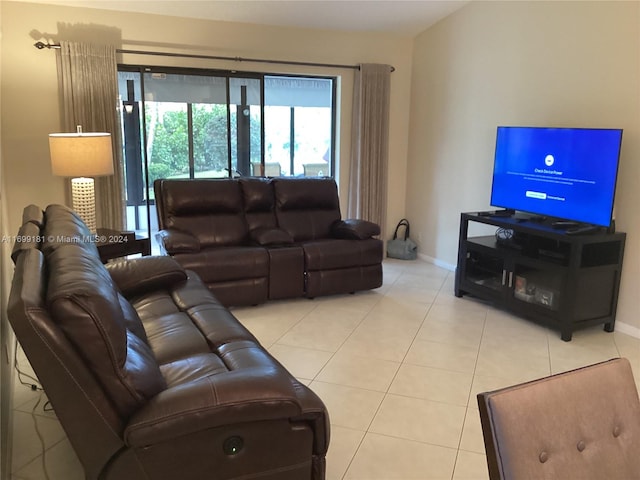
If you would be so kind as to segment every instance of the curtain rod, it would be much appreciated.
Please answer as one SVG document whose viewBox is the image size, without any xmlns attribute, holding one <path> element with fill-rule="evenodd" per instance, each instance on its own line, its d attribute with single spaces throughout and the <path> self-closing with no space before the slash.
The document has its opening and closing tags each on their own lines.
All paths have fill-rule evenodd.
<svg viewBox="0 0 640 480">
<path fill-rule="evenodd" d="M 116 49 L 116 53 L 127 54 L 152 55 L 157 56 L 191 58 L 221 60 L 229 60 L 239 62 L 247 62 L 266 63 L 290 65 L 303 66 L 342 68 L 360 70 L 359 65 L 330 64 L 326 63 L 302 62 L 295 61 L 273 60 L 260 59 L 236 57 L 189 54 L 184 54 L 168 52 L 159 52 L 139 50 Z M 44 43 L 39 41 L 33 45 L 38 49 L 61 49 L 60 44 Z M 391 66 L 389 71 L 394 72 L 395 68 Z"/>
</svg>

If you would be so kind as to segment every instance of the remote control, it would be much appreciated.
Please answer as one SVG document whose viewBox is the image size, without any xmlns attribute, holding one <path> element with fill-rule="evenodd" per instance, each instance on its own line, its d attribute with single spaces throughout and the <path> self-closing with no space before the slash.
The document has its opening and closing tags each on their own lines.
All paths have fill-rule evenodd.
<svg viewBox="0 0 640 480">
<path fill-rule="evenodd" d="M 559 220 L 561 221 L 555 221 L 550 224 L 554 228 L 578 227 L 581 225 L 577 222 L 573 221 L 565 221 Z"/>
<path fill-rule="evenodd" d="M 595 226 L 591 225 L 584 225 L 586 226 L 581 226 L 573 227 L 566 229 L 565 232 L 568 235 L 575 235 L 591 233 L 595 233 L 599 231 L 600 227 Z"/>
<path fill-rule="evenodd" d="M 498 210 L 491 213 L 491 216 L 500 217 L 510 217 L 512 216 L 514 212 L 510 210 L 506 209 L 507 210 Z"/>
</svg>

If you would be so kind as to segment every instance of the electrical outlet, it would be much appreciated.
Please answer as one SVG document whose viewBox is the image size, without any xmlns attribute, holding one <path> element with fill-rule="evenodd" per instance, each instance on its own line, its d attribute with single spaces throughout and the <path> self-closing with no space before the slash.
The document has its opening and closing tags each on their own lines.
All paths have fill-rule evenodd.
<svg viewBox="0 0 640 480">
<path fill-rule="evenodd" d="M 418 232 L 418 236 L 417 238 L 420 243 L 422 240 L 422 236 L 421 232 Z"/>
</svg>

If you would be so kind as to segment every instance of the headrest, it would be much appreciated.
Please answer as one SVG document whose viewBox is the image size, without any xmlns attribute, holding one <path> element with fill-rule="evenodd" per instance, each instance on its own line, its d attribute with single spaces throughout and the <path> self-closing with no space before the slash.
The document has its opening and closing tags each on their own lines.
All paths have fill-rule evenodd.
<svg viewBox="0 0 640 480">
<path fill-rule="evenodd" d="M 339 210 L 339 202 L 337 186 L 335 182 L 332 178 L 308 178 L 302 179 L 298 178 L 292 179 L 282 178 L 272 179 L 274 185 L 277 208 L 282 211 L 291 210 L 309 210 L 313 209 L 322 210 Z"/>
<path fill-rule="evenodd" d="M 162 180 L 161 185 L 162 199 L 165 216 L 188 216 L 208 214 L 234 214 L 242 212 L 242 192 L 238 181 L 229 179 L 187 179 L 179 180 Z"/>
</svg>

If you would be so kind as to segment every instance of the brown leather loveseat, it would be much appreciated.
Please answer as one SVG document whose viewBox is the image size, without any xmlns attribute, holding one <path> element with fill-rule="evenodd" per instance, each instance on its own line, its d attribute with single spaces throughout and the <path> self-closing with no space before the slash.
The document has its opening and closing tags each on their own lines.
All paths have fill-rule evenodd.
<svg viewBox="0 0 640 480">
<path fill-rule="evenodd" d="M 378 225 L 362 220 L 342 220 L 336 182 L 330 178 L 280 178 L 266 179 L 248 177 L 237 179 L 170 179 L 156 180 L 154 187 L 160 231 L 158 237 L 164 251 L 186 268 L 195 271 L 225 306 L 258 304 L 269 300 L 305 296 L 309 298 L 378 288 L 382 283 L 383 244 L 381 240 L 373 237 L 381 233 Z"/>
<path fill-rule="evenodd" d="M 165 256 L 116 261 L 105 266 L 100 261 L 94 239 L 80 219 L 67 207 L 51 204 L 45 212 L 34 206 L 27 207 L 12 257 L 16 264 L 8 308 L 9 320 L 85 470 L 86 479 L 149 480 L 202 479 L 215 480 L 246 479 L 278 480 L 323 479 L 329 436 L 328 416 L 324 405 L 314 393 L 291 376 L 204 286 L 195 273 L 185 270 L 172 258 Z"/>
</svg>

